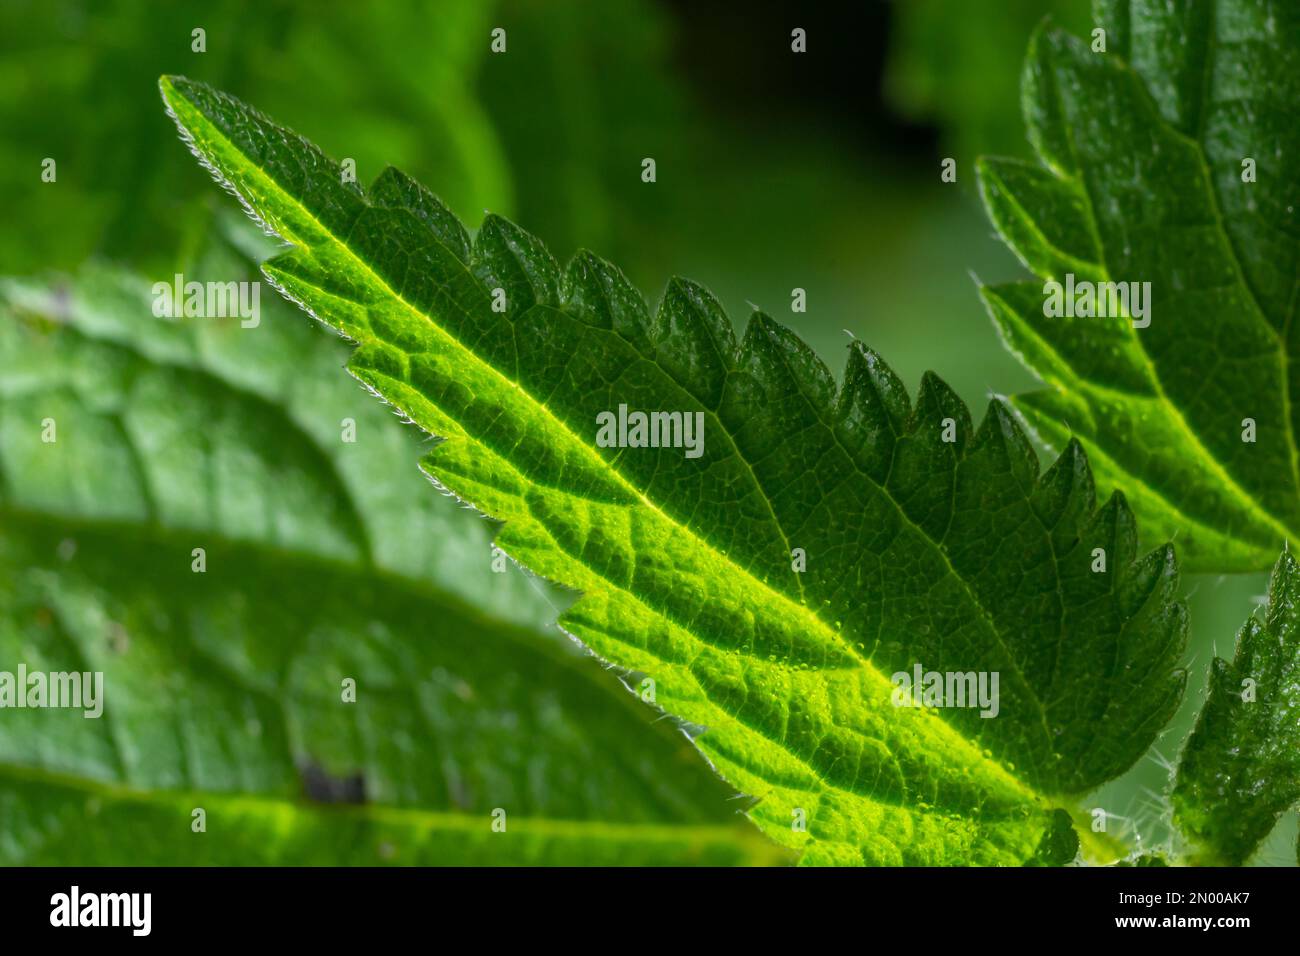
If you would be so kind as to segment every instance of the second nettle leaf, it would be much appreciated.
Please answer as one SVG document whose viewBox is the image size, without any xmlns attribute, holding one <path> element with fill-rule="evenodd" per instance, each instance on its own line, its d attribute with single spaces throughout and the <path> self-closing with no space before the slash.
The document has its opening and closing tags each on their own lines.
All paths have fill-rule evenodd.
<svg viewBox="0 0 1300 956">
<path fill-rule="evenodd" d="M 1186 622 L 1170 547 L 1138 557 L 1135 521 L 1119 494 L 1098 510 L 1084 452 L 1072 443 L 1046 474 L 1006 406 L 994 401 L 977 430 L 963 404 L 936 376 L 926 376 L 915 402 L 877 355 L 855 342 L 842 384 L 791 331 L 757 312 L 739 341 L 717 301 L 693 282 L 672 281 L 655 315 L 616 268 L 583 251 L 563 271 L 534 237 L 490 215 L 474 239 L 432 194 L 392 169 L 368 191 L 341 180 L 337 166 L 307 142 L 226 94 L 181 78 L 164 78 L 162 95 L 192 149 L 262 222 L 295 247 L 264 264 L 264 273 L 312 314 L 358 343 L 351 372 L 440 441 L 423 468 L 458 496 L 503 523 L 496 542 L 537 573 L 583 593 L 560 623 L 604 659 L 652 678 L 656 703 L 705 731 L 695 741 L 728 782 L 759 799 L 750 815 L 774 840 L 802 851 L 805 863 L 901 864 L 1066 862 L 1078 845 L 1062 811 L 1075 796 L 1121 773 L 1143 754 L 1181 699 Z M 699 458 L 680 447 L 601 447 L 597 423 L 620 408 L 703 416 L 705 445 Z M 892 674 L 928 671 L 1000 677 L 996 707 L 900 707 Z"/>
<path fill-rule="evenodd" d="M 1123 487 L 1153 542 L 1174 538 L 1189 569 L 1212 571 L 1264 570 L 1300 528 L 1299 341 L 1294 320 L 1300 293 L 1300 178 L 1300 126 L 1294 119 L 1300 96 L 1300 5 L 1278 0 L 1199 0 L 1175 5 L 1159 0 L 1106 0 L 1095 5 L 1103 35 L 1084 42 L 1052 29 L 1035 35 L 1021 83 L 1027 126 L 1041 164 L 985 159 L 979 172 L 985 204 L 1003 239 L 1039 279 L 983 288 L 986 303 L 1007 344 L 1049 387 L 1011 400 L 1048 446 L 1062 447 L 1073 436 L 1084 442 L 1103 490 Z M 1045 279 L 1085 297 L 1107 282 L 1149 284 L 1138 328 L 1127 314 L 1087 315 L 1096 305 L 1047 316 Z"/>
</svg>

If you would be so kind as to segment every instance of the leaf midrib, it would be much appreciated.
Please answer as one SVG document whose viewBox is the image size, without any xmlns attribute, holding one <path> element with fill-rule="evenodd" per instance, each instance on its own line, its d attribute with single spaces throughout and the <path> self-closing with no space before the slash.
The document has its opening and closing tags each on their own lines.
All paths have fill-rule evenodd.
<svg viewBox="0 0 1300 956">
<path fill-rule="evenodd" d="M 1197 106 L 1196 137 L 1183 136 L 1196 147 L 1196 154 L 1206 185 L 1206 191 L 1215 219 L 1217 229 L 1230 253 L 1231 263 L 1241 287 L 1245 289 L 1262 321 L 1273 333 L 1279 362 L 1285 430 L 1289 450 L 1293 485 L 1296 495 L 1300 498 L 1300 453 L 1295 439 L 1289 369 L 1290 359 L 1286 344 L 1286 333 L 1291 317 L 1284 318 L 1283 329 L 1279 330 L 1269 320 L 1255 288 L 1246 275 L 1241 262 L 1241 254 L 1230 231 L 1226 227 L 1219 197 L 1203 146 L 1205 118 L 1211 102 L 1209 96 L 1213 81 L 1213 59 L 1219 47 L 1217 6 L 1209 3 L 1208 7 L 1204 56 L 1201 61 L 1201 93 Z M 1122 65 L 1136 78 L 1136 73 L 1124 59 Z M 1167 124 L 1179 137 L 1184 135 L 1172 124 Z M 1293 280 L 1293 290 L 1300 284 L 1300 274 Z"/>
<path fill-rule="evenodd" d="M 1291 460 L 1293 486 L 1300 497 L 1300 454 L 1294 433 L 1293 404 L 1291 396 L 1290 368 L 1291 360 L 1286 341 L 1293 313 L 1296 293 L 1300 290 L 1300 272 L 1293 279 L 1291 305 L 1280 331 L 1269 321 L 1255 288 L 1246 275 L 1241 262 L 1241 254 L 1230 231 L 1226 229 L 1218 193 L 1203 147 L 1205 118 L 1209 108 L 1213 73 L 1212 63 L 1219 46 L 1217 5 L 1209 3 L 1207 10 L 1206 44 L 1201 69 L 1202 89 L 1197 108 L 1197 134 L 1193 141 L 1205 178 L 1206 188 L 1219 230 L 1230 253 L 1232 264 L 1241 285 L 1246 291 L 1263 321 L 1274 333 L 1279 360 L 1285 429 Z M 1120 61 L 1135 75 L 1125 60 Z M 1175 133 L 1181 132 L 1170 124 Z"/>
<path fill-rule="evenodd" d="M 1102 447 L 1094 443 L 1088 456 L 1109 464 L 1112 469 L 1123 472 L 1135 484 L 1165 505 L 1171 513 L 1177 516 L 1181 524 L 1199 527 L 1218 534 L 1222 534 L 1205 522 L 1187 513 L 1174 504 L 1163 491 L 1154 487 L 1141 477 L 1131 473 Z M 1014 397 L 1010 400 L 1020 422 L 1035 438 L 1041 444 L 1049 450 L 1054 450 L 1053 442 L 1043 437 L 1041 428 L 1030 420 L 1027 413 Z M 1263 548 L 1263 544 L 1251 542 L 1239 537 L 1234 537 L 1244 546 L 1256 550 Z M 1070 394 L 1062 383 L 1045 383 L 1053 384 L 1061 394 Z M 1031 411 L 1036 417 L 1043 414 L 1037 410 Z M 1050 344 L 1045 343 L 1045 347 L 1050 349 Z"/>
<path fill-rule="evenodd" d="M 229 549 L 232 553 L 252 552 L 289 566 L 291 579 L 316 580 L 322 571 L 334 575 L 336 579 L 362 581 L 438 607 L 462 623 L 493 634 L 496 639 L 515 645 L 556 666 L 565 677 L 609 697 L 610 705 L 644 717 L 644 706 L 636 696 L 606 682 L 600 668 L 584 666 L 589 661 L 560 642 L 514 624 L 488 617 L 475 605 L 466 603 L 423 581 L 384 571 L 373 565 L 360 566 L 316 552 L 292 551 L 266 543 L 232 539 L 202 528 L 213 554 Z M 107 541 L 131 540 L 140 548 L 159 547 L 186 554 L 195 530 L 130 519 L 101 519 L 32 510 L 15 509 L 0 499 L 0 526 L 15 528 L 20 535 L 35 530 L 74 537 L 92 536 Z M 225 680 L 262 699 L 280 714 L 284 727 L 291 725 L 283 695 L 252 682 L 198 645 L 190 645 L 208 667 L 220 672 Z M 130 768 L 124 756 L 127 750 L 109 711 L 103 717 L 109 732 L 119 773 L 126 778 Z M 87 670 L 92 670 L 66 621 L 59 628 Z M 0 775 L 6 766 L 21 766 L 0 761 Z M 285 758 L 290 765 L 297 759 L 290 752 Z M 381 690 L 391 684 L 382 681 L 378 686 Z M 390 687 L 403 687 L 395 679 Z"/>
<path fill-rule="evenodd" d="M 771 733 L 769 728 L 747 723 L 736 714 L 728 714 L 728 719 L 778 746 L 787 754 L 789 758 L 805 768 L 810 778 L 815 779 L 823 789 L 847 794 L 859 799 L 869 799 L 881 803 L 885 802 L 878 797 L 860 792 L 825 780 L 809 762 L 806 757 L 788 748 L 784 741 Z M 594 576 L 605 582 L 610 588 L 623 594 L 627 600 L 633 601 L 652 615 L 663 617 L 680 627 L 687 628 L 687 625 L 677 620 L 669 609 L 652 604 L 645 597 L 628 591 L 618 582 L 613 580 L 600 570 L 584 563 L 583 566 Z M 920 713 L 922 718 L 939 722 L 965 747 L 977 751 L 975 744 L 964 735 L 959 728 L 954 727 L 939 714 L 927 710 Z M 1040 795 L 1018 778 L 1010 776 L 998 762 L 991 760 L 979 752 L 976 756 L 979 761 L 991 764 L 997 768 L 1002 778 L 1013 780 L 1016 788 L 1035 799 L 1040 799 Z M 668 518 L 662 511 L 650 504 L 651 509 L 684 533 L 697 540 L 701 540 L 689 529 Z M 864 657 L 853 648 L 853 657 L 858 661 L 857 666 L 868 668 L 882 677 L 870 660 Z M 709 545 L 709 551 L 719 560 L 736 569 L 738 573 L 748 575 L 746 571 L 721 555 Z M 794 607 L 793 603 L 786 595 L 768 588 L 770 594 Z M 565 551 L 547 531 L 552 547 L 561 552 Z M 829 628 L 817 617 L 808 611 L 823 631 L 829 632 Z M 867 736 L 856 728 L 849 726 L 845 728 L 859 737 Z M 471 439 L 482 444 L 496 453 L 496 449 L 480 439 Z M 710 646 L 719 647 L 696 634 L 697 639 Z M 898 806 L 906 806 L 907 793 L 899 800 Z M 543 486 L 562 493 L 569 493 L 564 489 L 559 489 L 552 486 Z M 897 758 L 891 752 L 890 759 L 896 762 Z M 846 642 L 841 641 L 841 646 L 848 646 Z M 834 668 L 821 668 L 821 670 L 834 670 Z M 574 635 L 569 635 L 576 640 L 580 640 Z M 522 394 L 527 394 L 520 388 Z"/>
<path fill-rule="evenodd" d="M 252 807 L 267 812 L 288 810 L 335 814 L 370 821 L 441 830 L 483 831 L 488 815 L 371 803 L 358 804 L 324 803 L 278 795 L 207 789 L 145 789 L 18 764 L 0 763 L 0 776 L 17 783 L 72 790 L 115 801 L 158 805 L 175 800 L 178 806 L 188 802 L 200 807 L 214 799 L 231 807 Z M 744 826 L 720 824 L 614 823 L 605 821 L 511 814 L 511 825 L 523 820 L 530 832 L 559 837 L 587 837 L 618 840 L 679 838 L 683 835 L 694 835 L 770 849 L 770 856 L 781 856 L 781 849 Z"/>
<path fill-rule="evenodd" d="M 729 430 L 722 426 L 720 414 L 721 402 L 726 395 L 727 384 L 733 375 L 732 354 L 718 342 L 711 325 L 706 322 L 702 326 L 715 355 L 720 359 L 724 369 L 723 381 L 719 390 L 719 404 L 713 407 L 705 403 L 689 389 L 677 382 L 672 372 L 662 364 L 656 354 L 647 354 L 639 344 L 630 339 L 615 327 L 602 330 L 626 344 L 639 359 L 661 371 L 665 378 L 697 401 L 717 422 L 731 450 L 749 475 L 753 487 L 761 499 L 783 544 L 786 554 L 791 552 L 790 538 L 776 513 L 774 505 L 754 471 L 753 466 Z M 517 319 L 507 312 L 506 317 L 510 324 L 513 339 L 517 372 L 520 350 L 517 337 Z M 807 603 L 801 574 L 791 571 L 792 578 L 798 590 L 801 603 Z M 506 243 L 507 249 L 523 273 L 528 274 L 527 266 L 521 261 L 514 244 Z M 429 237 L 453 259 L 460 261 L 435 233 L 430 232 Z M 544 407 L 545 403 L 533 396 L 512 380 L 503 375 L 501 377 L 525 394 L 536 404 Z M 579 321 L 561 308 L 544 303 L 534 303 L 523 315 L 535 308 L 551 308 Z M 626 449 L 621 449 L 607 462 L 611 470 L 618 472 L 616 463 Z M 462 351 L 472 351 L 448 332 L 448 336 Z M 415 313 L 433 324 L 433 320 L 417 309 L 411 308 Z M 605 289 L 600 288 L 607 307 L 611 305 Z M 374 275 L 387 288 L 392 289 L 384 279 Z M 579 250 L 579 256 L 586 250 Z"/>
</svg>

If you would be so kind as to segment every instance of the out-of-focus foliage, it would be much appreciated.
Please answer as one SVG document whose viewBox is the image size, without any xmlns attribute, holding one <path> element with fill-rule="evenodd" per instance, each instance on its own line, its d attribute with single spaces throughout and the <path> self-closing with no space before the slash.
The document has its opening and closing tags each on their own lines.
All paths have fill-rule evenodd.
<svg viewBox="0 0 1300 956">
<path fill-rule="evenodd" d="M 265 863 L 776 863 L 781 855 L 738 817 L 739 804 L 674 727 L 552 628 L 541 627 L 554 613 L 519 572 L 493 573 L 488 524 L 437 495 L 409 464 L 416 436 L 338 371 L 347 349 L 268 291 L 256 327 L 242 328 L 239 318 L 153 316 L 148 282 L 112 268 L 89 267 L 72 280 L 0 282 L 0 660 L 5 668 L 104 673 L 101 718 L 63 709 L 5 710 L 0 726 L 0 864 Z M 223 242 L 186 270 L 187 275 L 252 278 L 250 264 Z M 206 833 L 190 829 L 195 807 L 206 810 Z M 355 701 L 344 701 L 342 679 L 356 680 Z M 492 829 L 497 807 L 508 814 L 504 833 Z M 57 428 L 52 443 L 41 440 L 46 418 Z M 203 572 L 193 571 L 194 547 L 203 548 Z"/>
<path fill-rule="evenodd" d="M 686 102 L 668 70 L 668 18 L 662 9 L 642 0 L 605 4 L 516 0 L 395 0 L 383 3 L 193 0 L 157 4 L 112 0 L 15 0 L 0 7 L 0 199 L 8 217 L 31 228 L 5 231 L 0 246 L 6 274 L 27 273 L 42 267 L 70 269 L 93 253 L 162 269 L 207 227 L 208 198 L 203 175 L 170 147 L 174 134 L 154 106 L 156 76 L 170 71 L 206 80 L 276 110 L 301 116 L 299 129 L 337 156 L 355 159 L 358 182 L 369 182 L 385 164 L 395 164 L 432 183 L 459 215 L 526 210 L 561 245 L 582 241 L 611 252 L 632 250 L 666 220 L 665 195 L 640 183 L 640 161 L 650 155 L 671 170 Z M 43 159 L 57 161 L 57 185 L 40 181 Z M 506 30 L 507 52 L 491 53 L 492 30 Z M 192 30 L 204 29 L 205 52 L 193 52 Z"/>
<path fill-rule="evenodd" d="M 1075 33 L 1086 33 L 1090 22 L 1088 0 L 898 0 L 891 55 L 886 76 L 886 92 L 900 111 L 918 121 L 937 123 L 943 130 L 948 154 L 970 160 L 983 153 L 1019 155 L 1027 153 L 1024 128 L 1018 111 L 1007 106 L 1018 102 L 1019 64 L 1034 26 L 1046 16 Z"/>
<path fill-rule="evenodd" d="M 1210 689 L 1195 728 L 1181 756 L 1172 794 L 1173 819 L 1191 846 L 1193 859 L 1218 865 L 1237 865 L 1245 861 L 1276 825 L 1280 816 L 1300 799 L 1300 639 L 1299 566 L 1289 550 L 1277 561 L 1270 579 L 1267 609 L 1249 619 L 1238 633 L 1235 652 L 1231 661 L 1216 656 L 1211 663 Z"/>
<path fill-rule="evenodd" d="M 641 0 L 595 3 L 582 0 L 502 0 L 492 19 L 508 32 L 508 54 L 489 56 L 480 73 L 480 94 L 502 143 L 518 190 L 517 215 L 522 220 L 542 223 L 541 237 L 560 248 L 590 247 L 606 255 L 644 256 L 655 248 L 655 236 L 671 219 L 674 200 L 682 196 L 684 127 L 690 113 L 687 97 L 671 71 L 671 21 L 660 6 Z M 653 157 L 664 178 L 652 186 L 641 181 L 641 162 Z M 260 103 L 274 116 L 276 104 Z M 421 178 L 394 158 L 390 162 Z"/>
<path fill-rule="evenodd" d="M 461 210 L 510 209 L 513 194 L 498 142 L 472 90 L 476 67 L 488 48 L 490 5 L 476 0 L 445 0 L 436 4 L 405 0 L 381 3 L 203 0 L 161 3 L 18 0 L 0 6 L 0 200 L 8 220 L 24 224 L 1 234 L 0 255 L 6 274 L 25 273 L 44 267 L 71 268 L 93 253 L 160 268 L 185 257 L 187 244 L 206 227 L 206 217 L 192 215 L 196 202 L 208 208 L 205 175 L 172 149 L 173 131 L 154 106 L 157 74 L 170 69 L 210 80 L 303 114 L 302 127 L 341 155 L 356 159 L 358 180 L 369 181 L 384 162 L 400 161 L 443 184 L 448 201 Z M 41 182 L 42 160 L 57 162 L 57 183 Z M 203 29 L 205 52 L 193 51 L 195 29 Z"/>
</svg>

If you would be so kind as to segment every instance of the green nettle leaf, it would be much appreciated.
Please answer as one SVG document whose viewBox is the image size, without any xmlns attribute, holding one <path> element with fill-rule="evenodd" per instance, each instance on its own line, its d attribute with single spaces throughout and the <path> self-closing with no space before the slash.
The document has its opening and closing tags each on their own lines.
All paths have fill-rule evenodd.
<svg viewBox="0 0 1300 956">
<path fill-rule="evenodd" d="M 1137 558 L 1135 521 L 1120 494 L 1098 509 L 1085 453 L 1072 443 L 1045 474 L 1010 410 L 995 400 L 977 430 L 962 402 L 934 375 L 926 375 L 915 403 L 879 356 L 855 342 L 839 388 L 822 362 L 791 332 L 757 312 L 739 342 L 719 304 L 696 283 L 672 280 L 655 316 L 616 268 L 583 251 L 562 271 L 535 238 L 491 215 L 472 242 L 462 225 L 424 188 L 391 168 L 367 191 L 340 179 L 338 167 L 313 146 L 222 92 L 170 76 L 160 83 L 168 107 L 195 153 L 266 227 L 294 246 L 262 267 L 286 295 L 358 344 L 348 366 L 354 375 L 440 441 L 422 463 L 436 481 L 502 524 L 496 543 L 540 575 L 582 592 L 560 624 L 603 659 L 653 678 L 660 707 L 705 730 L 695 741 L 727 781 L 758 800 L 749 815 L 777 842 L 801 851 L 804 863 L 910 864 L 1064 862 L 1078 847 L 1065 810 L 1077 795 L 1124 771 L 1145 751 L 1181 699 L 1186 621 L 1171 547 Z M 929 697 L 958 707 L 909 706 L 905 681 L 918 673 L 971 675 L 970 699 Z M 637 440 L 637 412 L 676 415 L 680 429 L 656 431 L 657 442 Z"/>
<path fill-rule="evenodd" d="M 1193 846 L 1193 860 L 1221 865 L 1240 865 L 1272 829 L 1283 812 L 1300 800 L 1300 606 L 1300 567 L 1288 551 L 1276 563 L 1269 585 L 1268 605 L 1263 622 L 1252 616 L 1238 634 L 1236 652 L 1231 663 L 1216 657 L 1212 663 L 1208 697 L 1179 763 L 1172 797 L 1175 824 Z"/>
<path fill-rule="evenodd" d="M 685 739 L 563 636 L 537 627 L 547 609 L 520 573 L 494 574 L 485 523 L 428 490 L 417 471 L 394 466 L 415 452 L 415 434 L 338 373 L 344 345 L 319 335 L 275 295 L 264 302 L 257 327 L 241 327 L 241 318 L 154 318 L 148 282 L 107 269 L 89 269 L 72 281 L 0 283 L 0 663 L 2 671 L 102 673 L 98 720 L 74 709 L 4 709 L 0 726 L 0 864 L 779 863 L 779 851 L 738 815 L 733 791 L 717 779 Z"/>
<path fill-rule="evenodd" d="M 1300 467 L 1297 454 L 1297 331 L 1293 319 L 1300 294 L 1300 177 L 1300 129 L 1294 107 L 1300 99 L 1300 6 L 1283 0 L 1200 0 L 1174 5 L 1157 0 L 1107 0 L 1096 4 L 1106 52 L 1054 30 L 1041 31 L 1031 43 L 1022 82 L 1024 113 L 1041 166 L 1009 160 L 983 160 L 979 173 L 985 204 L 1002 237 L 1039 280 L 984 287 L 984 301 L 1009 347 L 1050 387 L 1011 399 L 1049 448 L 1076 436 L 1087 448 L 1102 491 L 1123 486 L 1152 541 L 1177 537 L 1181 557 L 1191 569 L 1226 571 L 1265 569 L 1300 526 Z M 1048 299 L 1059 289 L 1074 307 L 1055 315 Z"/>
</svg>

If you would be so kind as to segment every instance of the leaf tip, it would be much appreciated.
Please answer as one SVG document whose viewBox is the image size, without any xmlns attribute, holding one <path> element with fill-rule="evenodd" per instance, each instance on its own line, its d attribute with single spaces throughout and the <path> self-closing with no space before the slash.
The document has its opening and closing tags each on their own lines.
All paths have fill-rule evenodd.
<svg viewBox="0 0 1300 956">
<path fill-rule="evenodd" d="M 1282 551 L 1271 572 L 1268 585 L 1268 603 L 1270 616 L 1293 612 L 1293 608 L 1300 603 L 1300 565 L 1288 547 Z"/>
<path fill-rule="evenodd" d="M 1288 540 L 1273 569 L 1273 576 L 1288 579 L 1294 579 L 1300 572 L 1300 564 L 1298 564 L 1294 555 L 1289 549 L 1289 542 Z"/>
<path fill-rule="evenodd" d="M 159 89 L 164 101 L 170 105 L 175 97 L 188 98 L 188 91 L 199 83 L 183 75 L 177 74 L 161 74 L 158 83 Z"/>
</svg>

